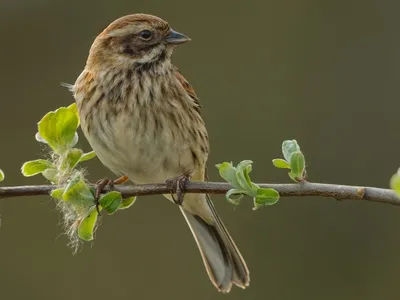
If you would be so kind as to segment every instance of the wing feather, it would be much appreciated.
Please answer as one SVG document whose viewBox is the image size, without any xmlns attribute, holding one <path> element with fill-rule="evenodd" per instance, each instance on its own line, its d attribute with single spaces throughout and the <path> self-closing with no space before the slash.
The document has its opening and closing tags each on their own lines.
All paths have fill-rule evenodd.
<svg viewBox="0 0 400 300">
<path fill-rule="evenodd" d="M 200 113 L 201 106 L 198 98 L 196 94 L 194 89 L 179 70 L 180 69 L 175 68 L 175 75 L 178 80 L 187 93 L 193 101 L 193 102 L 198 113 Z"/>
</svg>

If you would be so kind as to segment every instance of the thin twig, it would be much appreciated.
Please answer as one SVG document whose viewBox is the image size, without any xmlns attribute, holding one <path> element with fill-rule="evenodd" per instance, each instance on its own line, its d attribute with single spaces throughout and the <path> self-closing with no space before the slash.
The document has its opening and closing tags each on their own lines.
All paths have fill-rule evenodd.
<svg viewBox="0 0 400 300">
<path fill-rule="evenodd" d="M 395 205 L 400 205 L 400 199 L 395 192 L 389 189 L 342 185 L 303 182 L 296 184 L 259 184 L 260 187 L 277 189 L 281 197 L 299 196 L 315 196 L 333 198 L 340 200 L 363 200 L 383 203 Z M 7 198 L 24 196 L 47 195 L 54 189 L 59 187 L 54 185 L 38 185 L 34 186 L 22 186 L 0 187 L 0 198 Z M 169 194 L 170 192 L 166 184 L 146 184 L 142 185 L 122 186 L 115 186 L 115 190 L 120 191 L 124 197 L 133 196 L 140 196 L 160 194 Z M 192 193 L 225 194 L 231 187 L 228 183 L 214 182 L 188 182 L 186 186 L 185 192 Z"/>
</svg>

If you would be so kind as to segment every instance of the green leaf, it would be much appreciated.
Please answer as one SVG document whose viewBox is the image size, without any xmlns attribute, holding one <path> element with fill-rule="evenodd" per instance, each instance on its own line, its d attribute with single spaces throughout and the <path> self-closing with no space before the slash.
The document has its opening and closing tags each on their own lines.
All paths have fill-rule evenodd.
<svg viewBox="0 0 400 300">
<path fill-rule="evenodd" d="M 42 175 L 48 180 L 54 183 L 58 182 L 57 181 L 57 179 L 58 171 L 54 168 L 48 168 L 42 172 Z"/>
<path fill-rule="evenodd" d="M 80 123 L 78 108 L 77 110 L 77 104 L 75 103 L 72 104 L 67 107 L 70 110 L 75 113 L 78 119 L 78 127 Z"/>
<path fill-rule="evenodd" d="M 257 194 L 254 200 L 254 205 L 253 210 L 256 210 L 263 206 L 276 204 L 279 199 L 279 193 L 274 189 L 268 188 L 260 188 L 257 190 Z"/>
<path fill-rule="evenodd" d="M 295 173 L 289 172 L 288 174 L 291 179 L 296 182 L 299 182 L 299 179 L 293 174 Z"/>
<path fill-rule="evenodd" d="M 294 177 L 299 179 L 300 181 L 303 180 L 304 175 L 305 163 L 305 159 L 303 154 L 301 153 L 303 152 L 294 152 L 291 156 L 290 162 L 291 172 Z"/>
<path fill-rule="evenodd" d="M 63 194 L 63 200 L 69 203 L 73 206 L 75 211 L 79 214 L 84 213 L 90 207 L 94 205 L 95 201 L 94 197 L 86 183 L 81 179 L 77 175 L 77 177 L 71 180 L 68 184 Z"/>
<path fill-rule="evenodd" d="M 78 126 L 79 121 L 77 116 L 75 112 L 65 107 L 61 107 L 55 111 L 50 112 L 46 114 L 38 124 L 38 129 L 40 137 L 43 138 L 56 153 L 61 154 L 69 148 L 73 147 L 75 142 L 77 142 L 77 137 L 76 130 Z"/>
<path fill-rule="evenodd" d="M 78 163 L 80 160 L 82 156 L 83 152 L 81 149 L 75 148 L 71 148 L 73 149 L 68 150 L 67 154 L 63 161 L 61 168 L 61 169 L 65 170 L 69 168 L 69 169 L 73 169 Z"/>
<path fill-rule="evenodd" d="M 289 164 L 286 160 L 282 159 L 273 159 L 272 162 L 275 167 L 280 168 L 285 168 L 289 169 L 291 168 Z"/>
<path fill-rule="evenodd" d="M 55 189 L 51 192 L 50 196 L 55 199 L 62 200 L 63 200 L 63 194 L 65 189 L 63 188 L 57 188 L 59 189 Z"/>
<path fill-rule="evenodd" d="M 41 173 L 47 169 L 49 168 L 53 168 L 53 164 L 50 161 L 42 159 L 37 159 L 39 160 L 29 161 L 24 163 L 21 169 L 22 174 L 26 177 L 28 177 L 36 175 Z"/>
<path fill-rule="evenodd" d="M 220 164 L 217 164 L 216 166 L 219 171 L 220 176 L 225 180 L 229 182 L 230 181 L 235 177 L 235 168 L 231 165 L 233 164 L 228 162 L 224 162 Z"/>
<path fill-rule="evenodd" d="M 229 189 L 225 196 L 227 200 L 231 203 L 235 205 L 239 205 L 241 200 L 246 192 L 246 191 L 239 189 Z"/>
<path fill-rule="evenodd" d="M 118 208 L 120 210 L 126 209 L 132 206 L 135 202 L 137 198 L 138 197 L 135 196 L 131 197 L 123 199 Z"/>
<path fill-rule="evenodd" d="M 96 153 L 93 151 L 89 151 L 91 152 L 84 153 L 81 157 L 79 161 L 79 162 L 83 162 L 94 158 L 96 157 Z"/>
<path fill-rule="evenodd" d="M 96 209 L 92 209 L 90 213 L 80 222 L 77 233 L 79 238 L 86 241 L 89 241 L 93 240 L 93 234 L 97 219 L 98 215 Z"/>
<path fill-rule="evenodd" d="M 251 172 L 252 168 L 251 163 L 252 165 L 252 161 L 248 160 L 246 160 L 239 163 L 236 169 L 236 177 L 237 181 L 239 184 L 239 186 L 233 186 L 236 188 L 240 188 L 246 191 L 246 194 L 253 197 L 257 194 L 257 189 L 253 189 L 253 187 L 249 174 Z"/>
<path fill-rule="evenodd" d="M 65 189 L 65 191 L 67 191 L 72 187 L 81 181 L 81 177 L 80 174 L 76 174 L 70 178 L 67 185 Z"/>
<path fill-rule="evenodd" d="M 40 134 L 39 133 L 38 131 L 35 136 L 35 139 L 39 142 L 43 143 L 48 144 L 46 140 L 42 138 Z"/>
<path fill-rule="evenodd" d="M 296 140 L 285 140 L 282 144 L 282 150 L 284 157 L 287 162 L 290 162 L 291 156 L 294 152 L 301 152 L 300 148 Z"/>
<path fill-rule="evenodd" d="M 4 181 L 5 176 L 4 172 L 0 169 L 0 182 Z"/>
<path fill-rule="evenodd" d="M 252 182 L 251 181 L 251 186 L 253 190 L 257 191 L 260 187 L 256 184 Z"/>
<path fill-rule="evenodd" d="M 215 166 L 218 168 L 220 176 L 225 180 L 230 183 L 233 187 L 238 187 L 240 186 L 237 180 L 236 175 L 236 171 L 235 167 L 233 167 L 232 163 L 226 162 L 222 162 L 224 163 L 218 164 Z"/>
<path fill-rule="evenodd" d="M 122 196 L 120 192 L 115 191 L 111 191 L 101 196 L 99 200 L 100 205 L 110 214 L 113 214 L 119 207 L 122 201 Z"/>
<path fill-rule="evenodd" d="M 71 148 L 75 146 L 78 142 L 79 141 L 79 137 L 77 132 L 75 132 L 74 136 L 71 143 L 69 144 L 67 148 Z"/>
<path fill-rule="evenodd" d="M 394 175 L 393 175 L 390 181 L 390 185 L 391 189 L 395 191 L 400 198 L 400 176 L 399 171 Z"/>
<path fill-rule="evenodd" d="M 254 163 L 250 160 L 244 160 L 239 163 L 237 167 L 237 170 L 240 170 L 243 175 L 243 179 L 245 180 L 245 185 L 251 188 L 251 180 L 249 174 L 252 170 L 252 163 Z"/>
<path fill-rule="evenodd" d="M 252 170 L 252 161 L 250 160 L 241 161 L 235 168 L 231 163 L 225 162 L 221 164 L 216 165 L 219 170 L 221 177 L 222 177 L 231 184 L 234 188 L 229 190 L 226 194 L 226 199 L 233 204 L 238 205 L 242 197 L 246 195 L 250 196 L 254 198 L 257 196 L 257 192 L 260 188 L 259 186 L 251 181 L 250 174 Z"/>
</svg>

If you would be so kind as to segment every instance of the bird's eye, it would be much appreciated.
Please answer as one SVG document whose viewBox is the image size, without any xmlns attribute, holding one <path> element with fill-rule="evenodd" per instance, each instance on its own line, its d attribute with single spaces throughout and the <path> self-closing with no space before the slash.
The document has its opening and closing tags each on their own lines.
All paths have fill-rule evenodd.
<svg viewBox="0 0 400 300">
<path fill-rule="evenodd" d="M 142 39 L 147 40 L 149 40 L 152 36 L 152 32 L 148 30 L 144 30 L 140 32 L 139 35 Z"/>
</svg>

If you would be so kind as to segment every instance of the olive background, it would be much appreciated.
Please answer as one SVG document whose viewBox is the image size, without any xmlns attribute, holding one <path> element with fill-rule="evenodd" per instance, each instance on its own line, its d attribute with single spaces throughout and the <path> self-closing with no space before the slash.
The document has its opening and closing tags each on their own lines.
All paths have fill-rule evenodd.
<svg viewBox="0 0 400 300">
<path fill-rule="evenodd" d="M 255 162 L 251 178 L 257 182 L 290 182 L 285 170 L 274 169 L 270 160 L 281 156 L 281 141 L 297 138 L 307 159 L 309 180 L 319 182 L 388 187 L 390 178 L 400 164 L 399 112 L 400 42 L 399 2 L 382 0 L 284 1 L 187 1 L 180 0 L 156 1 L 0 0 L 0 135 L 0 166 L 6 173 L 5 185 L 44 184 L 43 177 L 24 178 L 20 172 L 21 163 L 46 155 L 44 147 L 35 141 L 36 124 L 46 112 L 73 103 L 72 95 L 59 83 L 73 83 L 83 69 L 90 45 L 97 34 L 114 19 L 130 13 L 143 12 L 157 15 L 167 20 L 173 28 L 190 36 L 192 42 L 179 47 L 172 58 L 194 87 L 203 105 L 203 115 L 208 127 L 212 151 L 208 166 L 210 180 L 220 180 L 214 165 L 220 162 L 250 159 Z M 209 282 L 193 238 L 177 208 L 160 196 L 142 197 L 127 211 L 103 217 L 94 242 L 85 244 L 75 256 L 66 245 L 68 241 L 60 224 L 61 217 L 50 198 L 44 196 L 0 199 L 0 294 L 2 299 L 223 299 L 366 299 L 398 299 L 400 295 L 400 209 L 394 206 L 374 203 L 306 197 L 281 199 L 277 205 L 255 211 L 247 197 L 237 209 L 225 201 L 223 196 L 212 196 L 218 210 L 246 260 L 251 272 L 251 285 L 245 290 L 234 288 L 229 296 L 219 294 Z M 86 164 L 91 181 L 113 175 L 96 159 Z M 81 133 L 79 145 L 86 150 L 90 149 Z"/>
</svg>

